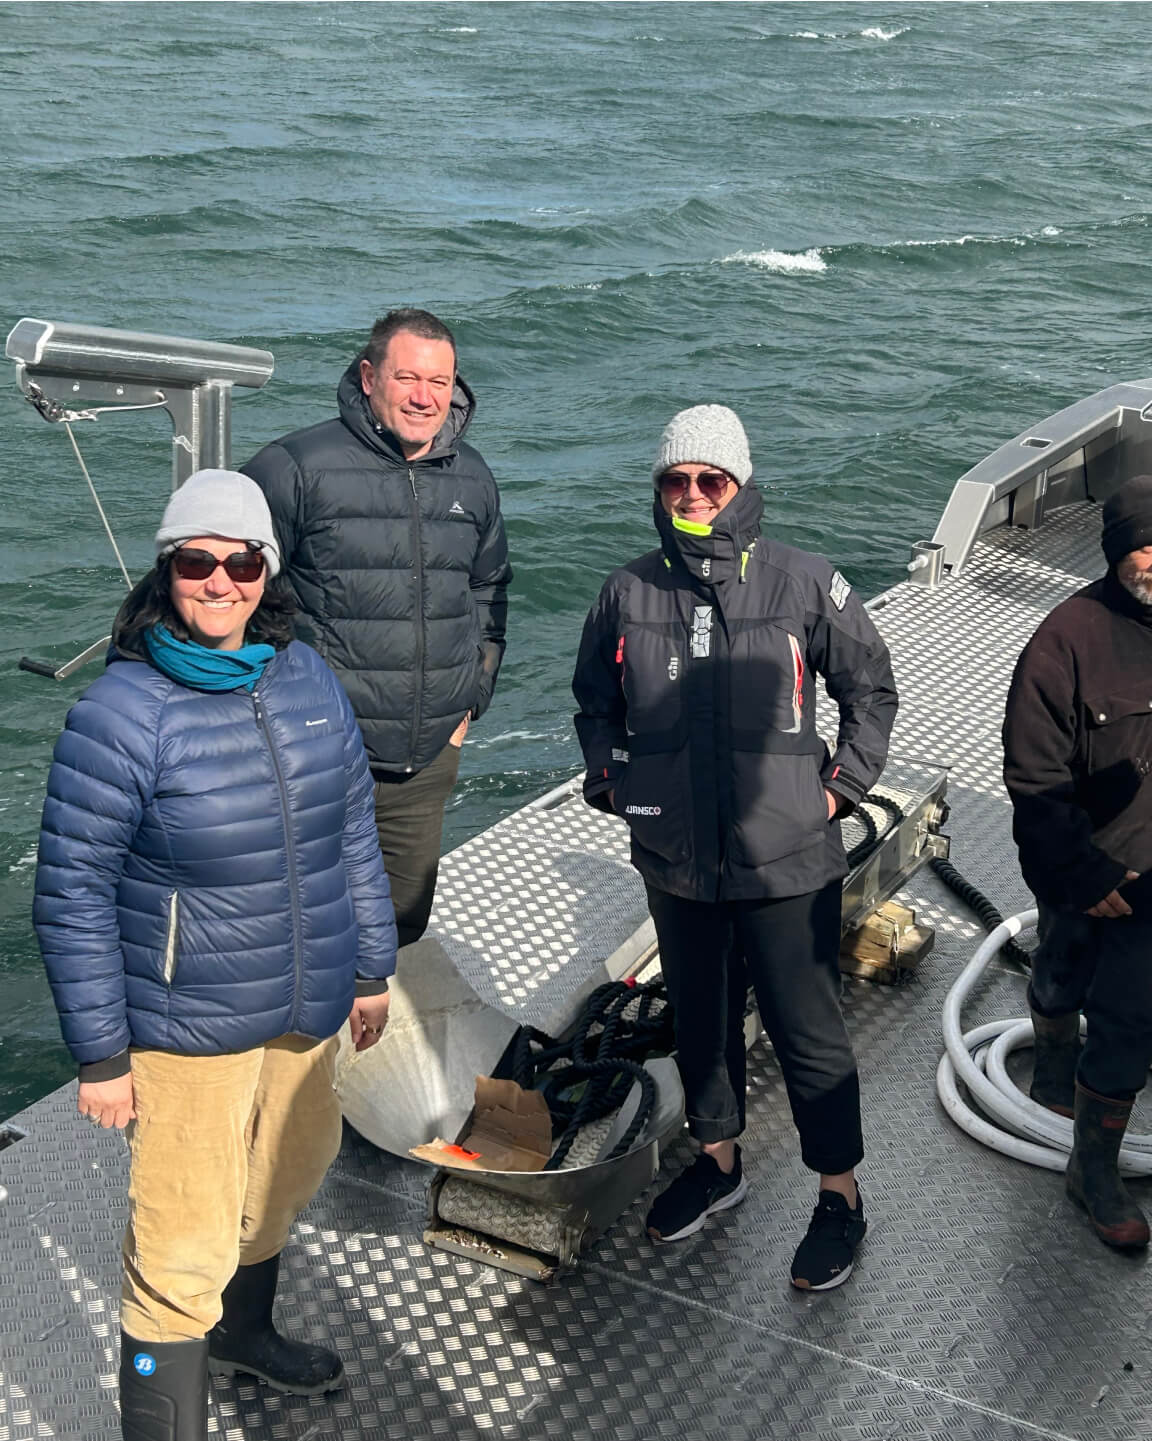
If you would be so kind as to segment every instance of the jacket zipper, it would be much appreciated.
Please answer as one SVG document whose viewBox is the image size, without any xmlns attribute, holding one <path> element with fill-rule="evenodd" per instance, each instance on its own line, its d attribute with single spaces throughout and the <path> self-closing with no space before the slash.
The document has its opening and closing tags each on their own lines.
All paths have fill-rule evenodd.
<svg viewBox="0 0 1152 1441">
<path fill-rule="evenodd" d="M 287 797 L 287 791 L 278 753 L 267 718 L 260 704 L 258 692 L 255 688 L 252 693 L 256 720 L 267 743 L 275 774 L 284 830 L 288 868 L 289 894 L 293 926 L 294 988 L 291 1017 L 288 1033 L 294 1033 L 298 1019 L 299 1004 L 303 978 L 302 925 L 299 896 L 296 852 Z"/>
<path fill-rule="evenodd" d="M 423 677 L 423 660 L 425 645 L 423 607 L 423 583 L 422 550 L 418 495 L 413 467 L 408 466 L 408 475 L 412 496 L 412 507 L 414 544 L 415 600 L 414 611 L 416 647 L 415 681 L 416 689 L 410 744 L 410 762 L 414 761 L 421 720 Z M 409 773 L 414 770 L 414 764 L 410 763 L 405 769 Z"/>
<path fill-rule="evenodd" d="M 788 640 L 793 666 L 793 682 L 792 701 L 793 725 L 784 733 L 799 734 L 802 725 L 804 663 L 798 640 L 789 633 Z"/>
<path fill-rule="evenodd" d="M 168 921 L 165 947 L 163 976 L 165 985 L 171 987 L 175 972 L 177 959 L 178 911 L 179 892 L 174 890 L 169 898 L 168 905 Z"/>
</svg>

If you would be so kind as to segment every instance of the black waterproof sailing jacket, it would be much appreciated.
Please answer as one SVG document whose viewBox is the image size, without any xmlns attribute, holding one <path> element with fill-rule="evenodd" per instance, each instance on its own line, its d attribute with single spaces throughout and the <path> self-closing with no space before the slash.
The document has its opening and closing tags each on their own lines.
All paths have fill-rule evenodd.
<svg viewBox="0 0 1152 1441">
<path fill-rule="evenodd" d="M 481 455 L 461 439 L 476 409 L 472 391 L 458 377 L 448 419 L 426 456 L 408 462 L 390 432 L 376 419 L 360 386 L 358 359 L 347 369 L 338 387 L 339 418 L 288 435 L 264 448 L 241 469 L 259 483 L 268 500 L 288 575 L 301 610 L 296 630 L 336 671 L 352 702 L 374 772 L 418 770 L 432 762 L 466 713 L 478 718 L 489 705 L 504 650 L 508 584 L 512 578 L 497 486 Z"/>
<path fill-rule="evenodd" d="M 1014 806 L 1013 829 L 1025 881 L 1037 898 L 1056 909 L 1088 910 L 1123 883 L 1127 869 L 1142 875 L 1121 892 L 1141 914 L 1152 914 L 1152 680 L 1152 611 L 1129 595 L 1111 572 L 1063 602 L 1043 621 L 1017 661 L 1007 700 L 1003 733 L 1005 753 L 1004 778 Z"/>
<path fill-rule="evenodd" d="M 756 489 L 746 486 L 708 528 L 673 520 L 657 500 L 653 511 L 663 546 L 610 575 L 586 621 L 573 683 L 579 710 L 575 722 L 587 765 L 584 796 L 600 809 L 610 809 L 609 794 L 631 828 L 633 864 L 653 888 L 708 902 L 790 896 L 810 892 L 847 873 L 839 823 L 827 821 L 826 786 L 850 808 L 864 796 L 882 771 L 898 703 L 887 650 L 855 593 L 826 560 L 758 536 L 763 505 Z M 832 755 L 815 730 L 815 678 L 818 673 L 840 708 L 839 735 Z"/>
</svg>

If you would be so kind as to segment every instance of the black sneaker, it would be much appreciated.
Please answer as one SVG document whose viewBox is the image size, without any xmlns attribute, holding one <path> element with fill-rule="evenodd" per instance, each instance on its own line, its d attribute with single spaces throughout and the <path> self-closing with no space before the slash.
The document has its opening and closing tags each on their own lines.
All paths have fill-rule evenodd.
<svg viewBox="0 0 1152 1441">
<path fill-rule="evenodd" d="M 841 1285 L 851 1274 L 855 1249 L 866 1233 L 867 1224 L 859 1191 L 856 1208 L 850 1208 L 845 1197 L 834 1191 L 821 1190 L 807 1233 L 796 1251 L 791 1268 L 791 1282 L 797 1289 L 824 1291 Z"/>
<path fill-rule="evenodd" d="M 656 1200 L 649 1212 L 645 1224 L 649 1236 L 656 1242 L 671 1242 L 686 1238 L 700 1230 L 709 1216 L 736 1206 L 747 1195 L 747 1185 L 742 1175 L 741 1152 L 737 1145 L 733 1170 L 725 1174 L 709 1154 L 701 1151 L 693 1164 L 680 1174 Z"/>
</svg>

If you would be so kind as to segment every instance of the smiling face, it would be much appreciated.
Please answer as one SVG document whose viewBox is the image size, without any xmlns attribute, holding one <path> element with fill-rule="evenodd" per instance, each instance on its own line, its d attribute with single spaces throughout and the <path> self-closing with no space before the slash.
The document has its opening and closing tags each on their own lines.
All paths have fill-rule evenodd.
<svg viewBox="0 0 1152 1441">
<path fill-rule="evenodd" d="M 659 492 L 664 511 L 676 517 L 699 524 L 710 525 L 718 513 L 728 505 L 740 488 L 726 472 L 713 465 L 698 463 L 679 463 L 671 467 L 660 476 Z"/>
<path fill-rule="evenodd" d="M 266 570 L 253 582 L 235 582 L 222 566 L 218 566 L 205 580 L 184 580 L 170 567 L 171 597 L 174 608 L 195 642 L 212 649 L 235 650 L 243 646 L 246 626 L 262 600 L 266 582 Z M 218 560 L 248 550 L 244 540 L 229 540 L 212 537 L 201 537 L 184 542 L 180 548 L 208 552 Z"/>
<path fill-rule="evenodd" d="M 375 367 L 365 358 L 360 365 L 361 385 L 378 420 L 395 435 L 406 458 L 415 460 L 429 451 L 448 414 L 455 382 L 455 356 L 452 344 L 448 341 L 427 339 L 407 331 L 398 331 L 389 341 L 381 364 Z"/>
</svg>

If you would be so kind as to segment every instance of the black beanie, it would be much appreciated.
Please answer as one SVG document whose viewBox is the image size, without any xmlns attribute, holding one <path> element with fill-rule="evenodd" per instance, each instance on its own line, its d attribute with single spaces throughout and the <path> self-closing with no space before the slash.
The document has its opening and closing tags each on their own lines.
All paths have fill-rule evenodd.
<svg viewBox="0 0 1152 1441">
<path fill-rule="evenodd" d="M 1109 565 L 1114 566 L 1129 553 L 1146 545 L 1152 545 L 1152 475 L 1141 475 L 1128 479 L 1103 505 L 1101 545 Z"/>
</svg>

